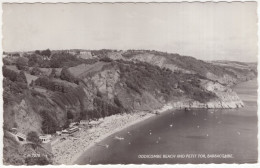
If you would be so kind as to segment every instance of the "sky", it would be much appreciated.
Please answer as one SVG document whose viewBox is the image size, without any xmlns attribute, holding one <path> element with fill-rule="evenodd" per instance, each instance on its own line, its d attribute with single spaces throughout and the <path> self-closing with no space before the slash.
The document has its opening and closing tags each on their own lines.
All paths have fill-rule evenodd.
<svg viewBox="0 0 260 168">
<path fill-rule="evenodd" d="M 13 51 L 30 51 L 40 49 L 116 49 L 120 50 L 133 49 L 144 49 L 155 50 L 195 57 L 195 58 L 205 60 L 232 60 L 250 62 L 257 61 L 257 2 L 236 2 L 228 3 L 224 2 L 214 3 L 210 2 L 206 3 L 181 3 L 116 3 L 112 4 L 107 3 L 103 4 L 97 3 L 88 4 L 84 3 L 54 4 L 3 4 L 3 50 L 8 52 Z"/>
</svg>

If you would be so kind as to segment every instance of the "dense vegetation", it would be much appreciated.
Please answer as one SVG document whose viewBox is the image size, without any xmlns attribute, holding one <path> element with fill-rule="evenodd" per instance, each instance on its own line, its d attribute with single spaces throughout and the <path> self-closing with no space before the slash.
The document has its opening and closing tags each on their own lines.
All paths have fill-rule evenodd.
<svg viewBox="0 0 260 168">
<path fill-rule="evenodd" d="M 59 128 L 57 120 L 55 120 L 56 116 L 55 117 L 55 113 L 51 112 L 52 111 L 43 110 L 39 112 L 41 113 L 40 114 L 43 120 L 42 123 L 42 131 L 46 134 L 52 134 L 56 132 L 56 130 L 59 130 Z"/>
<path fill-rule="evenodd" d="M 178 54 L 163 52 L 151 50 L 127 50 L 126 52 L 121 55 L 127 58 L 131 58 L 135 56 L 135 55 L 148 53 L 151 54 L 159 56 L 164 57 L 167 59 L 167 63 L 175 65 L 183 69 L 188 69 L 189 71 L 193 71 L 201 75 L 206 76 L 206 72 L 210 72 L 218 76 L 221 76 L 225 74 L 228 74 L 232 76 L 235 76 L 235 74 L 231 71 L 220 66 L 214 65 L 210 63 L 200 60 L 195 59 L 194 57 L 186 56 L 181 56 Z"/>
<path fill-rule="evenodd" d="M 20 94 L 21 94 L 28 89 L 27 83 L 24 71 L 21 71 L 18 73 L 9 69 L 4 66 L 3 69 L 3 77 L 4 75 L 3 84 L 3 89 L 4 87 L 3 96 L 4 104 L 6 105 L 11 103 L 15 101 L 15 97 L 17 97 L 18 98 Z"/>
<path fill-rule="evenodd" d="M 47 49 L 42 51 L 36 50 L 35 53 L 36 54 L 49 57 L 51 56 L 51 52 L 50 49 Z"/>
<path fill-rule="evenodd" d="M 97 98 L 94 98 L 94 104 L 93 102 L 94 108 L 93 110 L 83 110 L 81 113 L 81 114 L 80 118 L 83 119 L 93 120 L 94 119 L 104 118 L 104 117 L 125 112 L 125 109 L 116 105 L 109 103 L 103 100 L 99 97 L 95 97 Z"/>
<path fill-rule="evenodd" d="M 69 86 L 64 84 L 60 82 L 54 81 L 47 77 L 40 77 L 36 80 L 35 81 L 35 85 L 37 85 L 45 88 L 52 91 L 56 91 L 65 93 L 69 91 L 70 87 Z"/>
<path fill-rule="evenodd" d="M 38 134 L 36 133 L 38 132 L 32 131 L 28 133 L 27 136 L 27 140 L 31 142 L 36 144 L 40 144 L 41 143 L 41 139 L 40 141 Z"/>
<path fill-rule="evenodd" d="M 218 76 L 222 76 L 226 74 L 237 77 L 236 72 L 245 76 L 252 71 L 256 75 L 256 70 L 247 70 L 236 68 L 219 66 L 195 59 L 195 58 L 162 52 L 145 50 L 129 50 L 125 52 L 120 52 L 125 60 L 114 60 L 109 57 L 115 50 L 91 50 L 92 59 L 83 59 L 77 55 L 82 51 L 75 49 L 76 53 L 65 51 L 51 51 L 45 50 L 15 55 L 4 59 L 3 74 L 3 95 L 5 115 L 4 116 L 4 129 L 7 130 L 14 127 L 28 128 L 26 133 L 29 141 L 33 142 L 34 145 L 27 148 L 34 148 L 36 143 L 40 147 L 38 134 L 51 134 L 68 127 L 71 122 L 82 120 L 94 120 L 116 114 L 132 112 L 139 109 L 135 108 L 135 102 L 141 110 L 144 106 L 149 106 L 154 102 L 160 105 L 168 101 L 183 99 L 195 100 L 203 103 L 217 97 L 213 92 L 206 91 L 201 85 L 201 79 L 208 80 L 205 73 L 210 72 Z M 162 56 L 167 59 L 167 63 L 176 65 L 180 68 L 187 69 L 194 72 L 196 74 L 188 74 L 181 71 L 174 71 L 144 62 L 136 61 L 126 61 L 130 58 L 138 54 L 144 54 L 146 53 Z M 11 163 L 25 163 L 29 165 L 40 164 L 44 165 L 50 163 L 46 157 L 41 157 L 37 158 L 28 158 L 24 160 L 19 160 L 7 158 Z M 25 117 L 31 122 L 22 122 Z M 5 147 L 5 150 L 14 150 L 9 147 Z M 35 130 L 39 132 L 31 132 Z"/>
<path fill-rule="evenodd" d="M 147 63 L 139 62 L 135 63 L 124 61 L 118 61 L 118 65 L 121 73 L 121 77 L 128 87 L 133 90 L 139 94 L 142 94 L 143 90 L 156 94 L 158 96 L 163 96 L 166 100 L 170 100 L 171 98 L 186 95 L 190 98 L 196 100 L 200 102 L 205 102 L 211 99 L 216 97 L 214 93 L 205 91 L 200 87 L 199 82 L 202 77 L 199 75 L 192 75 L 174 72 L 166 68 L 162 69 L 157 66 L 153 66 Z M 185 91 L 182 94 L 178 89 Z M 177 88 L 174 86 L 178 86 Z"/>
<path fill-rule="evenodd" d="M 27 57 L 25 58 L 20 57 L 23 59 L 26 59 L 27 61 L 28 66 L 32 67 L 49 68 L 57 68 L 70 67 L 78 65 L 82 63 L 91 64 L 97 61 L 97 59 L 89 59 L 87 60 L 79 58 L 67 52 L 63 52 L 63 51 L 61 52 L 56 52 L 49 54 L 48 52 L 44 54 L 42 53 L 36 52 L 32 54 L 28 54 L 24 57 Z M 25 61 L 21 62 L 23 63 L 22 65 L 23 67 Z"/>
<path fill-rule="evenodd" d="M 19 82 L 23 83 L 27 83 L 25 73 L 24 71 L 21 71 L 18 73 L 14 71 L 9 69 L 4 66 L 3 69 L 3 76 L 14 82 L 18 82 L 19 84 Z"/>
<path fill-rule="evenodd" d="M 16 65 L 19 70 L 26 70 L 28 67 L 28 59 L 23 57 L 19 57 L 16 61 Z"/>
<path fill-rule="evenodd" d="M 107 55 L 107 53 L 112 52 L 117 50 L 104 49 L 100 49 L 102 50 L 91 50 L 91 55 L 94 56 L 101 56 L 102 57 Z"/>
<path fill-rule="evenodd" d="M 81 60 L 74 56 L 68 53 L 56 53 L 52 55 L 52 59 L 50 61 L 50 67 L 53 68 L 58 68 L 69 67 L 78 65 L 82 63 Z"/>
<path fill-rule="evenodd" d="M 68 69 L 68 67 L 64 67 L 63 69 L 62 67 L 61 76 L 60 74 L 60 79 L 65 80 L 69 82 L 79 84 L 79 79 L 75 78 L 70 72 Z"/>
</svg>

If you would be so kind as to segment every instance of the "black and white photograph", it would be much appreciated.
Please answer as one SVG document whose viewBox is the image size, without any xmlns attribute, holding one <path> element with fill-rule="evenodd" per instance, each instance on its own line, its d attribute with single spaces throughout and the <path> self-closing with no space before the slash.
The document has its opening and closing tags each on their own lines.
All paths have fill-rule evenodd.
<svg viewBox="0 0 260 168">
<path fill-rule="evenodd" d="M 259 4 L 255 1 L 238 2 L 180 2 L 157 2 L 141 3 L 122 2 L 86 3 L 80 2 L 62 3 L 26 3 L 2 2 L 2 113 L 3 165 L 133 165 L 222 164 L 258 164 L 258 78 L 258 18 L 257 13 Z"/>
</svg>

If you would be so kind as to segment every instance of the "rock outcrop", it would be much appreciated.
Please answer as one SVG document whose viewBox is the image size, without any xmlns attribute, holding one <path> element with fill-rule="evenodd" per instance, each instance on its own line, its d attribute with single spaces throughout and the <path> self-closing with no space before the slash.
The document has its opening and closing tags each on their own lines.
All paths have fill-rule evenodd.
<svg viewBox="0 0 260 168">
<path fill-rule="evenodd" d="M 201 83 L 201 88 L 202 86 L 205 90 L 210 91 L 216 94 L 217 98 L 207 101 L 209 102 L 203 103 L 196 101 L 187 99 L 182 101 L 173 102 L 171 103 L 173 107 L 178 108 L 210 108 L 208 109 L 215 108 L 239 108 L 244 106 L 244 104 L 243 102 L 236 93 L 230 87 L 226 86 L 224 86 L 221 84 L 220 83 L 207 80 L 202 80 Z"/>
</svg>

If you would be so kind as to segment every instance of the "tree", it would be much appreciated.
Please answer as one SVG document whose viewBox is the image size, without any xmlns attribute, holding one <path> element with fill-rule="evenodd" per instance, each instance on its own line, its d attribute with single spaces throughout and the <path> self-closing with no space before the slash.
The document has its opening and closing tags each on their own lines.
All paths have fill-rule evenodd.
<svg viewBox="0 0 260 168">
<path fill-rule="evenodd" d="M 41 143 L 41 139 L 40 141 L 38 134 L 34 131 L 32 131 L 28 133 L 27 136 L 27 140 L 32 142 L 36 144 L 40 144 Z"/>
<path fill-rule="evenodd" d="M 69 110 L 68 109 L 67 115 L 67 119 L 73 119 L 74 117 L 71 111 Z"/>
<path fill-rule="evenodd" d="M 123 108 L 123 106 L 121 102 L 118 97 L 119 96 L 115 96 L 114 98 L 114 102 L 118 107 Z"/>
<path fill-rule="evenodd" d="M 41 71 L 38 67 L 34 67 L 33 69 L 32 67 L 31 74 L 32 75 L 36 75 L 37 76 L 41 75 L 42 72 Z"/>
<path fill-rule="evenodd" d="M 33 79 L 29 85 L 30 87 L 34 88 L 35 86 L 35 81 Z"/>
<path fill-rule="evenodd" d="M 54 68 L 52 68 L 51 75 L 50 73 L 49 77 L 52 78 L 56 77 L 56 69 Z"/>
<path fill-rule="evenodd" d="M 5 67 L 7 66 L 3 66 L 3 76 L 9 79 L 14 82 L 15 80 L 16 82 L 18 74 L 15 72 L 7 68 Z"/>
<path fill-rule="evenodd" d="M 19 75 L 17 77 L 16 81 L 19 82 L 23 83 L 27 83 L 26 76 L 25 77 L 25 73 L 22 69 L 22 71 L 20 71 Z"/>
<path fill-rule="evenodd" d="M 36 54 L 32 54 L 28 56 L 28 60 L 29 58 L 28 62 L 28 66 L 32 67 L 36 67 L 40 65 L 42 62 L 43 61 L 41 56 L 40 56 Z"/>
<path fill-rule="evenodd" d="M 50 49 L 45 49 L 47 50 L 43 50 L 41 53 L 41 55 L 45 56 L 50 57 L 51 53 Z"/>
<path fill-rule="evenodd" d="M 76 50 L 76 54 L 79 55 L 80 54 L 80 50 Z"/>
<path fill-rule="evenodd" d="M 28 66 L 28 59 L 23 57 L 19 57 L 16 62 L 16 65 L 19 70 L 25 70 Z"/>
<path fill-rule="evenodd" d="M 39 50 L 36 50 L 35 53 L 36 54 L 40 55 L 41 54 Z"/>
<path fill-rule="evenodd" d="M 102 98 L 102 94 L 98 89 L 97 91 L 97 96 L 101 98 Z"/>
<path fill-rule="evenodd" d="M 60 77 L 62 80 L 66 80 L 66 81 L 78 84 L 79 83 L 78 79 L 74 77 L 68 69 L 69 68 L 65 67 L 63 68 L 62 68 L 61 72 Z"/>
<path fill-rule="evenodd" d="M 55 133 L 58 127 L 57 123 L 53 116 L 51 116 L 51 112 L 49 111 L 44 110 L 40 112 L 40 114 L 43 120 L 42 123 L 42 131 L 47 134 L 50 134 Z"/>
<path fill-rule="evenodd" d="M 101 61 L 106 62 L 110 62 L 114 61 L 110 58 L 108 57 L 104 57 L 99 60 Z"/>
</svg>

